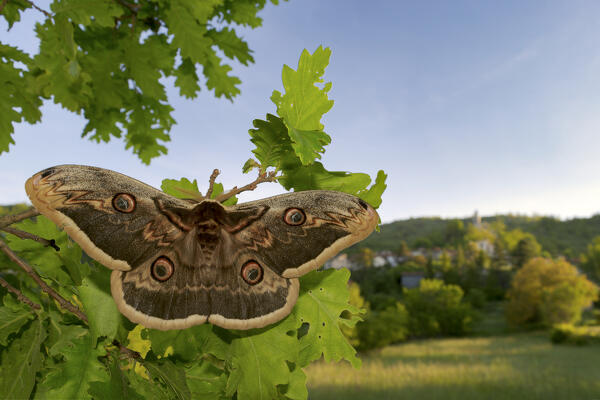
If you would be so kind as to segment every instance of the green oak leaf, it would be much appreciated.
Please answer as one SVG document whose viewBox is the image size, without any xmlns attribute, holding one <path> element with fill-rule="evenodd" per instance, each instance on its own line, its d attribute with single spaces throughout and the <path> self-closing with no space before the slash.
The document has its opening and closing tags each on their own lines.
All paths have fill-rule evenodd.
<svg viewBox="0 0 600 400">
<path fill-rule="evenodd" d="M 88 398 L 88 392 L 91 382 L 107 382 L 111 379 L 106 369 L 98 359 L 107 353 L 102 345 L 96 346 L 96 339 L 87 333 L 70 341 L 63 341 L 60 348 L 56 347 L 54 351 L 63 356 L 64 361 L 53 365 L 40 383 L 36 392 L 36 398 L 49 399 L 79 399 Z"/>
<path fill-rule="evenodd" d="M 205 324 L 185 329 L 177 330 L 162 331 L 153 329 L 147 329 L 144 331 L 151 343 L 151 347 L 155 355 L 159 356 L 172 355 L 184 361 L 191 361 L 199 356 L 202 338 L 205 335 L 204 331 L 211 329 L 210 325 Z"/>
<path fill-rule="evenodd" d="M 198 188 L 198 184 L 195 178 L 192 183 L 186 178 L 181 178 L 180 180 L 170 179 L 165 179 L 162 181 L 161 188 L 162 191 L 172 196 L 182 199 L 187 199 L 191 198 L 195 195 L 202 196 Z"/>
<path fill-rule="evenodd" d="M 323 126 L 320 121 L 323 115 L 330 110 L 333 105 L 333 101 L 328 99 L 327 94 L 331 87 L 331 83 L 327 83 L 321 88 L 315 85 L 322 82 L 322 76 L 331 56 L 331 49 L 319 46 L 312 55 L 305 49 L 302 53 L 296 71 L 286 65 L 283 69 L 282 78 L 285 94 L 274 90 L 271 99 L 277 107 L 277 113 L 285 122 L 292 140 L 294 150 L 304 165 L 308 165 L 324 151 L 323 146 L 329 144 L 331 140 L 329 136 L 323 132 Z"/>
<path fill-rule="evenodd" d="M 193 182 L 191 182 L 186 178 L 182 178 L 179 180 L 169 179 L 165 179 L 162 181 L 161 188 L 164 192 L 175 197 L 183 199 L 189 199 L 194 197 L 202 196 L 198 188 L 197 180 L 195 178 Z M 215 198 L 224 192 L 224 186 L 220 183 L 214 183 L 212 192 L 210 197 Z M 222 203 L 225 205 L 233 205 L 237 203 L 237 197 L 233 196 Z"/>
<path fill-rule="evenodd" d="M 25 0 L 12 0 L 12 1 L 4 3 L 4 7 L 0 14 L 4 16 L 4 17 L 8 23 L 8 29 L 10 30 L 15 22 L 20 22 L 20 13 L 26 9 L 33 6 Z"/>
<path fill-rule="evenodd" d="M 36 317 L 31 308 L 22 303 L 16 301 L 10 294 L 6 294 L 3 299 L 4 306 L 0 308 L 0 345 L 5 346 L 8 344 L 8 339 L 11 334 L 16 333 L 31 319 Z"/>
<path fill-rule="evenodd" d="M 204 66 L 203 73 L 207 80 L 206 85 L 209 90 L 214 90 L 215 96 L 219 98 L 219 97 L 223 96 L 231 101 L 236 96 L 240 93 L 240 89 L 237 86 L 242 83 L 239 78 L 227 74 L 233 69 L 228 64 L 222 64 L 219 58 L 213 49 L 208 49 Z"/>
<path fill-rule="evenodd" d="M 313 131 L 301 130 L 294 128 L 289 128 L 289 135 L 292 140 L 292 146 L 301 161 L 303 165 L 309 165 L 316 159 L 321 159 L 320 153 L 324 152 L 323 146 L 329 144 L 331 141 L 331 137 L 324 132 L 320 131 Z"/>
<path fill-rule="evenodd" d="M 284 392 L 285 397 L 294 400 L 304 400 L 308 398 L 308 391 L 306 385 L 306 375 L 301 368 L 295 367 L 290 376 L 290 381 L 286 388 Z"/>
<path fill-rule="evenodd" d="M 0 97 L 0 153 L 8 151 L 10 144 L 15 144 L 10 134 L 14 133 L 14 123 L 20 122 L 24 119 L 31 124 L 39 121 L 41 117 L 40 106 L 41 108 L 41 100 L 32 90 L 29 84 L 29 78 L 27 70 L 19 68 L 17 63 L 24 64 L 29 70 L 34 62 L 28 55 L 14 47 L 6 45 L 0 43 L 0 75 L 3 79 L 0 82 L 0 92 L 3 94 Z"/>
<path fill-rule="evenodd" d="M 170 141 L 170 137 L 167 133 L 175 121 L 170 114 L 174 110 L 170 105 L 165 104 L 154 98 L 138 94 L 139 99 L 138 102 L 132 105 L 133 111 L 128 115 L 129 119 L 124 123 L 124 129 L 127 133 L 125 137 L 126 149 L 132 149 L 133 153 L 137 155 L 144 164 L 149 164 L 151 159 L 167 153 L 167 148 L 158 141 L 166 142 Z"/>
<path fill-rule="evenodd" d="M 194 363 L 193 365 L 185 370 L 186 374 L 187 382 L 194 400 L 215 400 L 228 399 L 225 395 L 225 390 L 227 382 L 227 374 L 222 370 L 216 367 L 209 362 L 205 361 Z"/>
<path fill-rule="evenodd" d="M 108 366 L 110 377 L 110 382 L 102 382 L 94 381 L 89 384 L 90 388 L 87 392 L 95 399 L 128 400 L 143 400 L 147 398 L 139 394 L 129 383 L 128 375 L 120 368 L 118 354 L 113 354 Z"/>
<path fill-rule="evenodd" d="M 175 86 L 179 87 L 180 91 L 180 95 L 190 99 L 196 98 L 198 93 L 201 89 L 199 85 L 199 78 L 196 72 L 196 66 L 189 58 L 185 58 L 178 67 L 173 71 L 176 78 L 175 82 Z"/>
<path fill-rule="evenodd" d="M 237 59 L 242 65 L 247 65 L 254 62 L 252 55 L 247 43 L 236 34 L 235 30 L 225 27 L 220 30 L 214 29 L 209 29 L 207 32 L 207 36 L 211 38 L 216 46 L 220 48 L 227 57 L 231 59 Z"/>
<path fill-rule="evenodd" d="M 178 0 L 176 1 L 171 1 L 170 7 L 165 13 L 165 18 L 169 31 L 169 33 L 173 35 L 172 46 L 181 49 L 180 54 L 183 59 L 188 58 L 194 62 L 204 62 L 206 59 L 206 54 L 209 50 L 212 43 L 211 39 L 205 36 L 206 28 L 198 23 L 196 17 L 191 13 L 189 8 L 186 3 L 191 3 L 187 1 Z"/>
<path fill-rule="evenodd" d="M 178 0 L 178 2 L 188 9 L 191 14 L 195 19 L 201 23 L 203 23 L 207 20 L 210 20 L 214 13 L 214 8 L 224 2 L 224 0 L 205 0 L 200 2 L 195 0 Z"/>
<path fill-rule="evenodd" d="M 115 2 L 108 0 L 56 0 L 51 3 L 50 9 L 57 15 L 61 15 L 70 19 L 74 24 L 81 25 L 89 25 L 93 23 L 106 27 L 113 27 L 115 23 L 115 18 L 119 17 L 124 13 L 124 9 Z"/>
<path fill-rule="evenodd" d="M 280 167 L 283 156 L 289 153 L 293 153 L 291 140 L 288 134 L 288 130 L 282 119 L 272 114 L 266 114 L 266 120 L 255 119 L 253 122 L 254 129 L 250 129 L 249 133 L 251 137 L 251 141 L 256 147 L 253 152 L 263 167 Z"/>
<path fill-rule="evenodd" d="M 383 170 L 379 170 L 376 179 L 375 183 L 367 190 L 366 189 L 359 191 L 357 195 L 373 207 L 378 208 L 382 202 L 381 197 L 387 186 L 385 183 L 387 176 Z"/>
<path fill-rule="evenodd" d="M 292 188 L 297 191 L 314 189 L 333 190 L 340 191 L 355 195 L 360 191 L 365 189 L 371 181 L 369 175 L 362 173 L 352 173 L 341 171 L 327 171 L 320 162 L 315 162 L 306 166 L 297 163 L 295 166 L 290 165 L 282 170 L 285 172 L 279 182 L 288 190 Z"/>
<path fill-rule="evenodd" d="M 48 354 L 53 357 L 60 356 L 64 348 L 70 346 L 73 341 L 81 338 L 87 335 L 89 331 L 87 328 L 80 325 L 67 325 L 61 322 L 61 315 L 55 311 L 50 312 L 49 326 L 48 333 L 49 331 L 48 340 L 43 344 L 46 346 Z"/>
<path fill-rule="evenodd" d="M 99 264 L 95 262 L 96 268 L 92 269 L 91 274 L 84 279 L 82 285 L 78 287 L 80 301 L 83 305 L 83 311 L 87 315 L 90 329 L 90 333 L 95 339 L 104 336 L 112 339 L 116 337 L 119 326 L 122 321 L 122 317 L 111 294 L 110 287 L 110 271 Z"/>
<path fill-rule="evenodd" d="M 339 327 L 340 322 L 344 322 L 341 315 L 344 310 L 354 314 L 360 311 L 348 303 L 349 295 L 347 283 L 351 273 L 346 269 L 335 270 L 331 269 L 323 271 L 314 271 L 300 278 L 300 295 L 292 313 L 300 322 L 309 324 L 308 332 L 300 338 L 300 354 L 297 362 L 301 368 L 312 361 L 324 357 L 325 361 L 338 361 L 343 358 L 347 360 L 356 368 L 360 367 L 361 360 L 356 357 L 356 351 L 348 342 Z"/>
<path fill-rule="evenodd" d="M 133 369 L 122 371 L 122 372 L 128 380 L 132 388 L 145 399 L 169 399 L 173 398 L 171 391 L 160 382 L 151 381 L 139 375 Z"/>
<path fill-rule="evenodd" d="M 242 168 L 243 173 L 247 173 L 256 168 L 260 168 L 260 164 L 255 160 L 251 158 L 245 162 L 245 163 Z"/>
<path fill-rule="evenodd" d="M 158 378 L 167 386 L 177 399 L 185 400 L 186 399 L 191 399 L 191 393 L 187 385 L 185 370 L 168 360 L 158 361 L 147 361 L 147 360 L 142 363 L 152 378 L 152 380 Z"/>
<path fill-rule="evenodd" d="M 239 337 L 233 338 L 225 354 L 215 354 L 218 358 L 225 359 L 230 368 L 230 375 L 227 382 L 226 393 L 229 397 L 236 393 L 239 400 L 252 399 L 272 399 L 278 396 L 277 385 L 287 385 L 290 381 L 290 373 L 287 362 L 294 360 L 298 354 L 298 343 L 295 332 L 299 325 L 295 319 L 289 317 L 274 325 L 260 329 L 240 332 Z"/>
<path fill-rule="evenodd" d="M 262 23 L 262 19 L 256 15 L 265 5 L 267 1 L 249 1 L 247 0 L 243 1 L 237 0 L 239 1 L 224 1 L 222 6 L 216 8 L 217 15 L 224 20 L 230 23 L 233 22 L 240 25 L 254 28 L 259 27 Z M 277 4 L 277 0 L 271 2 Z"/>
<path fill-rule="evenodd" d="M 123 60 L 133 79 L 144 94 L 158 100 L 167 100 L 165 88 L 160 81 L 161 75 L 161 70 L 169 72 L 173 66 L 173 57 L 170 53 L 171 51 L 164 35 L 156 36 L 157 35 L 148 37 L 143 43 L 132 42 L 132 41 L 125 42 L 123 49 Z"/>
<path fill-rule="evenodd" d="M 38 318 L 32 322 L 19 338 L 16 338 L 7 349 L 3 352 L 0 379 L 0 392 L 2 397 L 7 399 L 24 398 L 28 399 L 36 381 L 36 374 L 42 368 L 43 354 L 40 347 L 46 336 L 46 331 L 40 319 Z"/>
</svg>

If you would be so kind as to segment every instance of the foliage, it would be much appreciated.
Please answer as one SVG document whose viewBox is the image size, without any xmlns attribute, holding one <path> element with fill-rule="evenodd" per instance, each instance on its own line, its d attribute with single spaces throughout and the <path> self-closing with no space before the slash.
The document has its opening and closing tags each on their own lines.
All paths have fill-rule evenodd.
<svg viewBox="0 0 600 400">
<path fill-rule="evenodd" d="M 378 268 L 359 269 L 352 271 L 352 280 L 360 285 L 360 293 L 369 304 L 371 309 L 376 310 L 382 310 L 390 306 L 394 306 L 396 302 L 400 299 L 402 291 L 402 267 L 393 267 L 385 266 Z"/>
<path fill-rule="evenodd" d="M 470 305 L 476 309 L 482 309 L 485 307 L 487 298 L 484 290 L 477 288 L 471 288 L 467 293 L 464 298 Z"/>
<path fill-rule="evenodd" d="M 514 324 L 539 324 L 550 326 L 560 323 L 573 323 L 578 321 L 584 308 L 591 304 L 598 294 L 598 288 L 577 271 L 577 268 L 563 259 L 554 260 L 542 258 L 534 258 L 515 274 L 507 296 L 509 300 L 506 311 L 508 320 Z"/>
<path fill-rule="evenodd" d="M 577 345 L 600 344 L 600 329 L 582 326 L 582 327 L 573 326 L 572 324 L 565 323 L 555 325 L 552 329 L 550 338 L 553 344 L 572 344 Z"/>
<path fill-rule="evenodd" d="M 100 398 L 255 399 L 260 398 L 307 399 L 305 367 L 315 360 L 338 361 L 345 358 L 356 368 L 361 363 L 343 334 L 339 326 L 352 328 L 359 319 L 360 306 L 349 304 L 348 270 L 314 271 L 300 278 L 300 294 L 293 312 L 281 321 L 265 328 L 246 331 L 227 330 L 208 324 L 196 326 L 183 330 L 157 331 L 134 325 L 119 314 L 110 295 L 110 271 L 90 259 L 51 222 L 42 216 L 22 221 L 13 226 L 42 237 L 55 239 L 60 251 L 7 234 L 5 238 L 11 248 L 30 264 L 50 287 L 85 312 L 88 324 L 61 308 L 11 262 L 0 265 L 0 274 L 43 309 L 35 313 L 2 291 L 4 306 L 0 308 L 0 357 L 3 374 L 0 383 L 3 395 L 40 398 Z M 247 163 L 243 170 L 258 168 L 262 172 L 273 166 L 281 173 L 279 180 L 287 189 L 336 189 L 358 195 L 377 206 L 385 186 L 385 174 L 380 170 L 373 185 L 368 175 L 328 171 L 316 161 L 328 140 L 320 120 L 332 103 L 327 98 L 330 83 L 315 91 L 328 62 L 330 51 L 320 47 L 312 54 L 304 50 L 296 71 L 286 66 L 283 74 L 285 93 L 273 92 L 279 116 L 268 114 L 266 121 L 256 120 L 250 134 L 257 160 Z M 149 18 L 164 12 L 174 32 L 173 42 L 180 43 L 182 60 L 196 57 L 206 35 L 185 26 L 185 21 L 215 12 L 227 22 L 259 23 L 250 13 L 265 2 L 227 2 L 215 7 L 210 3 L 183 8 L 187 3 L 174 2 L 166 10 L 151 2 L 142 6 Z M 76 57 L 82 64 L 89 57 L 107 57 L 105 69 L 111 66 L 110 54 L 102 53 L 102 44 L 107 32 L 100 24 L 108 24 L 105 9 L 124 12 L 119 3 L 89 2 L 59 2 L 52 6 L 55 13 L 70 13 L 61 19 L 66 35 L 74 28 L 77 36 L 92 42 L 91 29 L 98 35 L 98 49 Z M 196 180 L 183 179 L 163 181 L 163 189 L 176 197 L 198 191 Z M 142 98 L 148 99 L 146 91 L 159 90 L 152 73 L 153 63 L 139 66 L 146 85 L 137 82 Z M 97 8 L 99 12 L 87 21 L 82 7 Z M 87 96 L 84 81 L 79 88 L 69 96 Z M 135 51 L 160 39 L 151 34 Z M 50 36 L 52 20 L 38 28 Z M 223 35 L 219 40 L 232 40 L 230 32 L 215 33 L 209 35 Z M 121 31 L 117 28 L 115 46 L 122 46 Z M 17 3 L 10 2 L 4 13 L 14 12 Z M 222 185 L 215 183 L 213 196 L 223 191 Z M 139 352 L 139 357 L 131 354 L 122 345 Z M 79 21 L 73 28 L 67 18 Z M 135 61 L 144 64 L 149 58 L 143 57 Z M 98 110 L 102 112 L 102 99 L 98 99 Z M 138 37 L 137 27 L 131 34 Z"/>
<path fill-rule="evenodd" d="M 360 254 L 361 265 L 365 266 L 366 267 L 372 267 L 373 265 L 374 253 L 371 249 L 367 248 L 362 248 Z"/>
<path fill-rule="evenodd" d="M 362 351 L 385 347 L 390 344 L 406 340 L 409 333 L 408 326 L 409 316 L 405 306 L 399 302 L 382 310 L 369 312 L 365 319 L 357 324 L 358 342 L 357 348 Z"/>
<path fill-rule="evenodd" d="M 196 98 L 203 85 L 216 96 L 231 100 L 240 93 L 240 79 L 230 74 L 232 67 L 222 61 L 220 54 L 246 66 L 254 61 L 249 45 L 235 32 L 235 26 L 258 27 L 262 23 L 257 13 L 265 7 L 266 0 L 236 2 L 220 0 L 198 2 L 193 0 L 157 1 L 96 1 L 54 0 L 50 5 L 44 21 L 36 25 L 35 31 L 40 41 L 39 53 L 31 55 L 5 43 L 0 43 L 0 74 L 4 78 L 0 84 L 0 154 L 7 151 L 13 142 L 14 124 L 24 120 L 33 124 L 41 121 L 42 100 L 50 99 L 68 110 L 84 116 L 87 122 L 82 134 L 99 143 L 124 136 L 125 146 L 147 164 L 154 158 L 167 152 L 165 145 L 170 139 L 169 133 L 174 122 L 163 82 L 172 77 L 180 95 L 191 99 Z M 2 2 L 1 13 L 10 27 L 21 20 L 21 13 L 32 10 L 33 1 L 11 0 Z M 200 66 L 204 77 L 200 78 L 198 72 Z"/>
<path fill-rule="evenodd" d="M 428 337 L 442 335 L 449 335 L 456 336 L 463 335 L 470 330 L 473 319 L 473 312 L 469 304 L 462 302 L 463 292 L 461 288 L 455 285 L 446 285 L 443 281 L 435 279 L 422 279 L 418 288 L 410 289 L 404 289 L 404 303 L 409 314 L 409 330 L 411 335 L 418 337 Z"/>
<path fill-rule="evenodd" d="M 582 270 L 586 273 L 589 278 L 599 284 L 600 284 L 600 236 L 596 236 L 590 244 L 588 244 L 587 251 L 586 253 L 581 255 L 581 266 Z"/>
<path fill-rule="evenodd" d="M 541 247 L 533 235 L 527 235 L 518 241 L 515 247 L 512 251 L 513 262 L 516 267 L 519 268 L 526 264 L 530 260 L 535 257 L 541 255 Z"/>
<path fill-rule="evenodd" d="M 445 227 L 444 241 L 455 246 L 463 242 L 466 233 L 463 221 L 458 219 L 448 220 Z"/>
<path fill-rule="evenodd" d="M 483 224 L 488 224 L 493 232 L 499 232 L 499 226 L 503 226 L 505 231 L 511 235 L 508 239 L 516 245 L 526 232 L 532 234 L 543 248 L 553 256 L 564 255 L 570 257 L 586 252 L 586 247 L 595 237 L 600 235 L 600 213 L 589 218 L 576 218 L 564 220 L 548 217 L 532 217 L 513 215 L 500 215 L 482 218 Z M 349 252 L 355 252 L 364 247 L 368 247 L 375 251 L 390 250 L 398 249 L 399 242 L 403 240 L 412 248 L 416 248 L 415 243 L 421 238 L 426 238 L 430 246 L 447 248 L 454 246 L 452 242 L 446 240 L 446 227 L 450 220 L 434 217 L 426 218 L 412 218 L 381 225 L 381 233 L 370 237 L 349 249 Z M 470 223 L 471 217 L 460 220 L 466 225 Z M 516 229 L 520 230 L 520 234 L 514 233 Z M 513 248 L 506 247 L 505 251 L 509 251 Z"/>
</svg>

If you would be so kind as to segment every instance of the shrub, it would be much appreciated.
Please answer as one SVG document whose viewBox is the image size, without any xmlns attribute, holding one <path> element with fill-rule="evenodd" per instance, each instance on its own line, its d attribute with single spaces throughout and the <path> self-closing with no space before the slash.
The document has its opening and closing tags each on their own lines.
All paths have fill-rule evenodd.
<svg viewBox="0 0 600 400">
<path fill-rule="evenodd" d="M 358 341 L 359 341 L 357 348 L 362 351 L 383 347 L 406 339 L 408 332 L 408 313 L 405 307 L 400 303 L 396 303 L 395 306 L 389 307 L 381 311 L 373 311 L 368 314 L 365 320 L 357 324 Z"/>
<path fill-rule="evenodd" d="M 418 288 L 404 290 L 404 303 L 409 314 L 409 331 L 411 335 L 418 337 L 426 337 L 444 335 L 460 336 L 468 332 L 473 319 L 473 311 L 469 304 L 462 302 L 463 292 L 459 286 L 451 284 L 447 285 L 441 280 L 433 279 L 422 279 Z"/>
<path fill-rule="evenodd" d="M 553 327 L 550 338 L 553 344 L 560 344 L 586 345 L 591 344 L 600 344 L 600 330 L 587 327 L 577 327 L 570 324 L 558 324 Z"/>
<path fill-rule="evenodd" d="M 507 295 L 509 300 L 506 310 L 507 319 L 514 324 L 540 324 L 544 326 L 550 326 L 561 323 L 575 323 L 580 319 L 582 310 L 591 304 L 597 298 L 598 288 L 584 276 L 580 274 L 574 266 L 563 259 L 555 260 L 540 258 L 533 258 L 522 267 L 515 275 Z"/>
<path fill-rule="evenodd" d="M 486 304 L 486 293 L 481 289 L 475 288 L 471 288 L 465 296 L 465 300 L 472 306 L 477 309 L 483 309 Z"/>
</svg>

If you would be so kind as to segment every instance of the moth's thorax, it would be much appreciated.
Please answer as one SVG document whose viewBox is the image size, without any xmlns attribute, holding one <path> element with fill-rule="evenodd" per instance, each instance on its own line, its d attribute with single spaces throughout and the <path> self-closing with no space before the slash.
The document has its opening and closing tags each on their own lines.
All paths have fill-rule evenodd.
<svg viewBox="0 0 600 400">
<path fill-rule="evenodd" d="M 209 253 L 213 254 L 216 248 L 219 243 L 221 235 L 219 225 L 214 221 L 210 220 L 198 224 L 196 228 L 196 238 L 200 247 L 203 252 Z"/>
</svg>

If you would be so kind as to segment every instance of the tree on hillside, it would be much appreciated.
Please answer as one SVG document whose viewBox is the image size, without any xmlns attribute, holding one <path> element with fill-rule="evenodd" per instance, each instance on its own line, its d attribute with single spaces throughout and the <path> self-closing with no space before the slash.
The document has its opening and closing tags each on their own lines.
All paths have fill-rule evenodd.
<svg viewBox="0 0 600 400">
<path fill-rule="evenodd" d="M 563 259 L 554 260 L 538 257 L 530 260 L 515 274 L 507 295 L 508 299 L 506 314 L 509 321 L 514 324 L 522 324 L 535 323 L 549 326 L 559 323 L 574 323 L 580 319 L 582 310 L 598 298 L 598 287 L 578 272 L 577 268 Z"/>
<path fill-rule="evenodd" d="M 0 43 L 0 94 L 0 154 L 7 151 L 13 143 L 14 124 L 25 120 L 32 124 L 40 122 L 43 100 L 51 100 L 68 110 L 83 116 L 88 121 L 81 134 L 96 142 L 107 142 L 114 138 L 124 138 L 125 146 L 147 164 L 154 158 L 168 152 L 164 144 L 170 140 L 170 130 L 175 122 L 163 82 L 171 77 L 180 95 L 189 99 L 196 98 L 203 87 L 219 97 L 231 100 L 240 93 L 240 79 L 230 74 L 232 69 L 221 57 L 236 61 L 246 66 L 254 62 L 252 51 L 236 31 L 236 27 L 258 28 L 263 20 L 256 14 L 265 7 L 267 0 L 244 1 L 208 1 L 180 0 L 170 2 L 123 0 L 107 1 L 54 0 L 47 9 L 42 9 L 46 2 L 37 3 L 25 0 L 3 0 L 0 5 L 0 12 L 10 27 L 20 22 L 22 12 L 39 12 L 45 19 L 34 27 L 40 42 L 38 54 L 28 54 L 6 43 Z M 270 0 L 275 5 L 279 0 Z"/>
<path fill-rule="evenodd" d="M 458 219 L 452 219 L 446 223 L 445 231 L 444 236 L 445 243 L 454 247 L 458 246 L 458 244 L 462 243 L 466 232 L 463 221 Z"/>
<path fill-rule="evenodd" d="M 581 268 L 587 275 L 590 279 L 600 284 L 600 236 L 593 239 L 592 243 L 588 244 L 587 253 L 581 255 Z"/>
<path fill-rule="evenodd" d="M 520 239 L 512 253 L 513 262 L 516 267 L 520 268 L 524 265 L 531 259 L 535 257 L 540 255 L 542 250 L 541 247 L 537 241 L 534 236 L 530 234 L 521 239 Z"/>
<path fill-rule="evenodd" d="M 397 255 L 401 257 L 409 257 L 410 255 L 410 249 L 407 244 L 406 241 L 402 240 L 401 240 L 399 245 L 396 251 Z"/>
<path fill-rule="evenodd" d="M 375 254 L 370 248 L 361 248 L 360 251 L 360 261 L 364 267 L 372 267 Z"/>
</svg>

